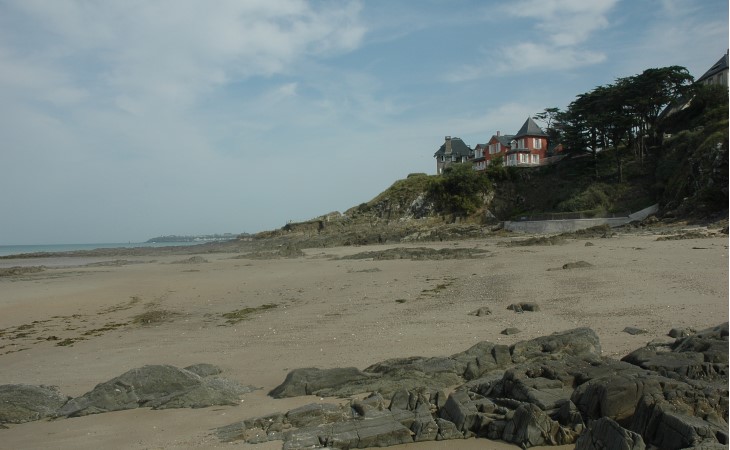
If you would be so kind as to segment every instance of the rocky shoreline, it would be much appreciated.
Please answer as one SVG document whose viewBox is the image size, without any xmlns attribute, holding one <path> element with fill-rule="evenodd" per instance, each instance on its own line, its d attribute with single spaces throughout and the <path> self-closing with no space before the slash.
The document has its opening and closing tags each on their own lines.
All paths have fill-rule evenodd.
<svg viewBox="0 0 730 450">
<path fill-rule="evenodd" d="M 351 399 L 348 404 L 312 403 L 288 411 L 240 421 L 213 430 L 222 442 L 242 440 L 250 444 L 282 440 L 282 449 L 333 448 L 342 449 L 380 447 L 424 441 L 481 438 L 503 441 L 525 447 L 574 444 L 576 449 L 727 449 L 728 441 L 728 322 L 693 334 L 691 330 L 670 330 L 677 338 L 671 343 L 652 342 L 618 360 L 602 357 L 599 338 L 590 328 L 579 328 L 505 346 L 484 341 L 450 357 L 410 357 L 385 360 L 362 370 L 352 367 L 327 369 L 307 368 L 293 370 L 268 394 L 275 399 L 311 395 Z M 24 385 L 0 385 L 0 426 L 38 420 L 80 416 L 141 407 L 157 409 L 237 405 L 241 396 L 256 389 L 218 376 L 222 370 L 210 364 L 199 364 L 181 369 L 167 365 L 152 365 L 128 371 L 75 398 L 64 397 L 56 387 Z"/>
</svg>

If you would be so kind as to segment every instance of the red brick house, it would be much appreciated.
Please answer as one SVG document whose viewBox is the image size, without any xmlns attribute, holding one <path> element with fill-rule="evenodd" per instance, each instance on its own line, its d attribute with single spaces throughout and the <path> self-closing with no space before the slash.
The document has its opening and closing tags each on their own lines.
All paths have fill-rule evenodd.
<svg viewBox="0 0 730 450">
<path fill-rule="evenodd" d="M 548 164 L 560 158 L 554 154 L 562 151 L 562 146 L 556 146 L 551 154 L 548 150 L 548 135 L 536 124 L 532 118 L 528 118 L 516 135 L 502 135 L 499 131 L 485 144 L 478 144 L 473 150 L 463 142 L 460 138 L 447 136 L 444 143 L 434 155 L 437 161 L 437 174 L 443 173 L 444 168 L 452 163 L 472 162 L 474 170 L 483 171 L 496 159 L 501 158 L 504 166 L 528 167 Z M 548 158 L 549 154 L 554 157 Z"/>
<path fill-rule="evenodd" d="M 486 145 L 486 152 L 485 156 L 487 161 L 486 166 L 490 165 L 492 161 L 498 158 L 502 158 L 503 161 L 506 161 L 506 155 L 510 148 L 510 143 L 514 137 L 514 135 L 503 135 L 497 130 L 497 134 L 492 136 Z"/>
<path fill-rule="evenodd" d="M 529 117 L 518 132 L 510 139 L 509 148 L 506 152 L 504 163 L 505 166 L 536 166 L 544 163 L 548 145 L 547 134 Z"/>
</svg>

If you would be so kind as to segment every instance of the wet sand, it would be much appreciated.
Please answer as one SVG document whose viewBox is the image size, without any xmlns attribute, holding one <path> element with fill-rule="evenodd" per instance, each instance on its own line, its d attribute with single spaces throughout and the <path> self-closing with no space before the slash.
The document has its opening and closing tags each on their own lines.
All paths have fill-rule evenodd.
<svg viewBox="0 0 730 450">
<path fill-rule="evenodd" d="M 307 249 L 303 257 L 284 259 L 248 259 L 225 253 L 200 255 L 208 262 L 185 262 L 191 255 L 152 255 L 104 259 L 111 263 L 91 266 L 68 264 L 18 276 L 0 276 L 0 384 L 19 383 L 57 385 L 64 394 L 76 396 L 130 369 L 147 364 L 170 364 L 180 367 L 203 362 L 221 366 L 224 376 L 262 389 L 243 396 L 240 405 L 189 410 L 131 410 L 70 419 L 32 422 L 0 430 L 0 447 L 17 449 L 176 448 L 281 448 L 280 442 L 257 445 L 220 443 L 210 430 L 239 420 L 288 409 L 314 401 L 343 401 L 310 396 L 276 401 L 265 394 L 283 381 L 289 370 L 301 367 L 364 367 L 392 357 L 450 355 L 483 340 L 507 344 L 581 326 L 592 327 L 600 337 L 604 355 L 618 358 L 654 339 L 671 340 L 665 335 L 673 327 L 707 328 L 728 320 L 728 237 L 658 241 L 656 236 L 650 234 L 567 240 L 561 245 L 509 247 L 505 238 L 411 245 L 439 248 L 475 248 L 488 251 L 476 259 L 432 260 L 342 260 L 335 257 L 405 245 Z M 458 442 L 458 448 L 516 448 L 504 444 L 472 439 Z M 517 302 L 537 302 L 542 311 L 517 314 L 506 307 Z M 404 446 L 416 450 L 454 448 L 454 442 Z M 252 308 L 242 321 L 234 323 L 225 314 L 240 312 Z M 468 313 L 486 305 L 493 313 L 479 318 Z M 564 269 L 562 265 L 579 261 L 589 262 L 591 267 Z M 626 326 L 645 329 L 647 334 L 631 335 L 623 331 Z M 499 332 L 510 326 L 522 331 L 507 337 Z"/>
</svg>

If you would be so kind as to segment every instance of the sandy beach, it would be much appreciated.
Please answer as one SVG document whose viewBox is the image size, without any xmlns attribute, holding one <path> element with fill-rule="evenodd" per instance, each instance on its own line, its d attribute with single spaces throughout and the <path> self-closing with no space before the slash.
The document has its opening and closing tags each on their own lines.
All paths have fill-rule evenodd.
<svg viewBox="0 0 730 450">
<path fill-rule="evenodd" d="M 272 259 L 251 259 L 228 253 L 206 254 L 188 262 L 189 255 L 134 256 L 115 263 L 47 268 L 41 272 L 0 277 L 0 384 L 17 383 L 55 385 L 66 395 L 77 396 L 128 370 L 148 364 L 169 364 L 181 367 L 197 363 L 211 363 L 223 369 L 223 376 L 261 389 L 242 396 L 240 405 L 193 409 L 154 410 L 139 409 L 74 418 L 32 422 L 0 429 L 0 448 L 16 449 L 181 448 L 221 448 L 280 449 L 280 441 L 263 444 L 221 443 L 211 431 L 216 427 L 309 403 L 347 401 L 307 396 L 281 400 L 270 399 L 266 393 L 282 382 L 289 370 L 304 367 L 363 367 L 393 357 L 451 355 L 484 340 L 508 344 L 578 327 L 591 327 L 600 337 L 603 354 L 617 359 L 655 339 L 670 341 L 667 332 L 673 327 L 707 328 L 728 320 L 728 236 L 658 241 L 655 234 L 619 234 L 608 238 L 573 239 L 551 246 L 507 246 L 512 237 L 407 245 L 485 250 L 477 258 L 415 261 L 407 260 L 339 259 L 356 253 L 407 246 L 403 244 L 304 250 L 305 257 Z M 458 442 L 458 448 L 516 448 L 507 444 L 474 439 Z M 541 307 L 539 312 L 516 313 L 506 308 L 516 302 L 535 302 Z M 406 445 L 413 450 L 454 448 L 456 441 Z M 492 315 L 479 317 L 468 314 L 481 307 L 490 307 Z M 634 336 L 623 331 L 627 326 L 647 330 Z M 522 332 L 507 336 L 499 333 L 509 326 Z M 563 269 L 563 265 L 582 261 L 588 266 Z M 243 320 L 233 320 L 237 311 Z"/>
</svg>

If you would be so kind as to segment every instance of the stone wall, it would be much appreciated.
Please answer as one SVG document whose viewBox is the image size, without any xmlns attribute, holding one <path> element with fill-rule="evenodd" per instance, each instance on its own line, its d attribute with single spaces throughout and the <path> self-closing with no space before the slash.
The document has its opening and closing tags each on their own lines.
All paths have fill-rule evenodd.
<svg viewBox="0 0 730 450">
<path fill-rule="evenodd" d="M 633 221 L 639 221 L 658 211 L 658 203 L 649 207 L 636 212 L 625 217 L 609 218 L 577 219 L 533 221 L 504 221 L 504 228 L 508 231 L 541 234 L 569 232 L 608 224 L 610 227 L 616 227 L 627 224 Z"/>
</svg>

